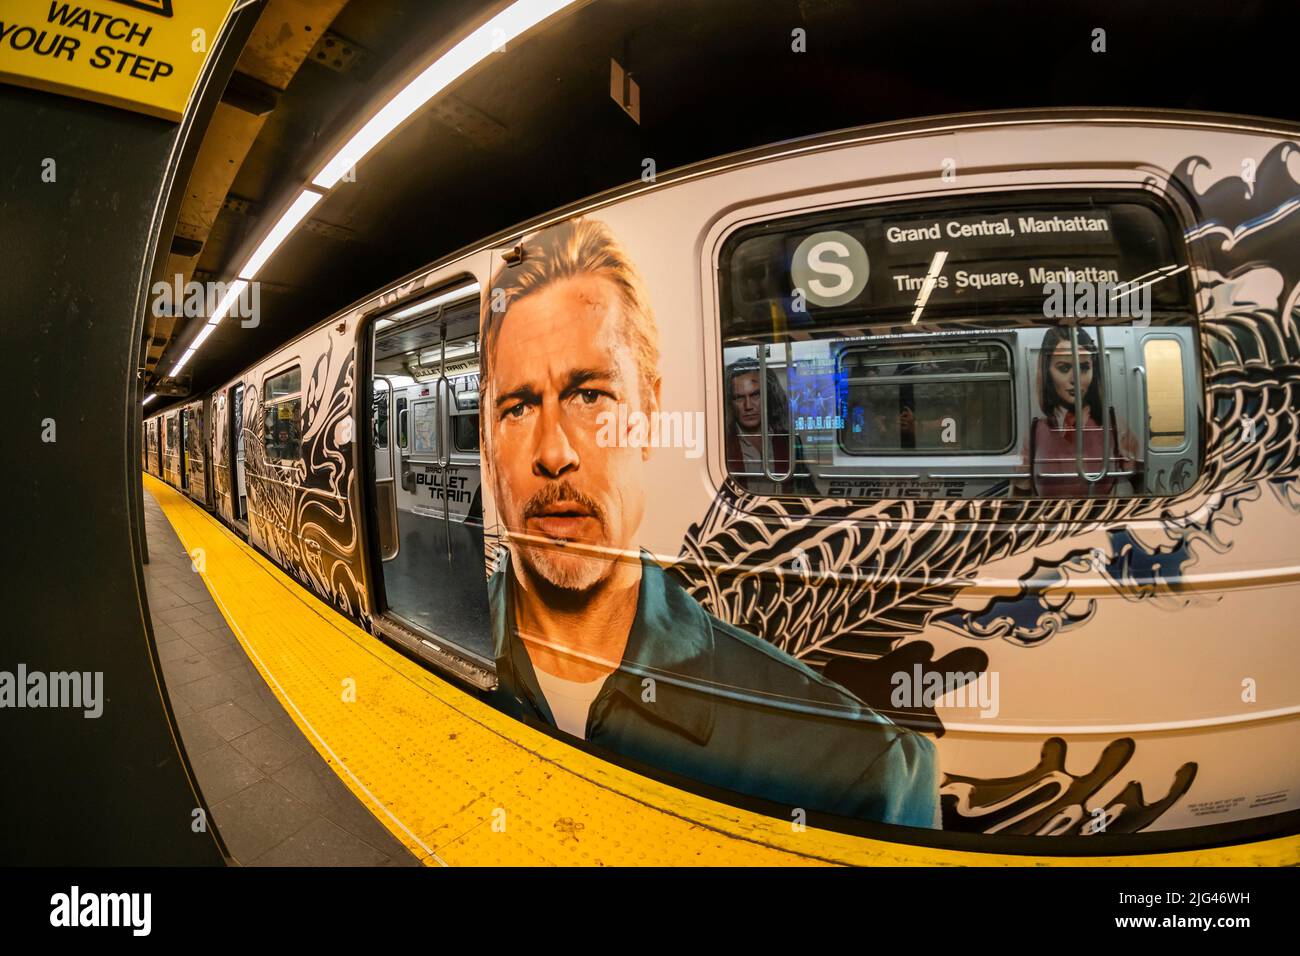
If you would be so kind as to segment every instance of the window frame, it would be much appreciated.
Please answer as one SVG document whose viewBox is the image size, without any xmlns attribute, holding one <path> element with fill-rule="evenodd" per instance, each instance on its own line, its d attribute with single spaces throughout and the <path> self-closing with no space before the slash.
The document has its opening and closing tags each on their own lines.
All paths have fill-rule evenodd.
<svg viewBox="0 0 1300 956">
<path fill-rule="evenodd" d="M 853 451 L 844 445 L 844 429 L 834 429 L 837 449 L 845 456 L 855 459 L 892 458 L 911 463 L 923 458 L 959 456 L 968 457 L 996 457 L 1009 455 L 1017 449 L 1021 441 L 1016 373 L 1016 358 L 1014 350 L 999 338 L 988 334 L 981 339 L 1000 349 L 1007 361 L 1007 373 L 967 373 L 953 376 L 945 375 L 923 380 L 915 376 L 888 376 L 879 384 L 892 384 L 895 378 L 901 384 L 908 378 L 914 383 L 920 382 L 946 384 L 963 380 L 980 382 L 995 381 L 1006 383 L 1010 418 L 1010 430 L 1009 445 L 1000 449 L 970 449 L 966 450 L 918 449 L 911 450 L 903 449 L 874 452 Z M 851 344 L 840 350 L 836 356 L 836 372 L 843 368 L 843 358 L 851 352 L 866 351 L 867 347 L 861 344 Z M 943 347 L 947 345 L 958 346 L 972 342 L 953 335 L 951 339 L 920 343 L 924 347 Z M 894 348 L 888 344 L 884 348 Z"/>
<path fill-rule="evenodd" d="M 1153 332 L 1143 336 L 1139 358 L 1145 371 L 1141 382 L 1143 411 L 1147 417 L 1147 422 L 1142 434 L 1144 455 L 1148 455 L 1153 451 L 1162 454 L 1177 455 L 1191 450 L 1192 434 L 1195 428 L 1195 417 L 1188 414 L 1196 396 L 1187 392 L 1187 352 L 1184 342 L 1176 336 Z M 1179 445 L 1165 448 L 1153 445 L 1155 436 L 1150 427 L 1151 408 L 1150 399 L 1150 371 L 1147 367 L 1147 347 L 1151 342 L 1172 341 L 1179 349 L 1179 367 L 1182 374 L 1179 381 L 1182 397 L 1183 422 L 1182 441 Z M 1199 471 L 1204 471 L 1204 450 L 1202 446 L 1197 455 Z M 1199 356 L 1192 359 L 1198 367 L 1194 371 L 1199 371 Z"/>
<path fill-rule="evenodd" d="M 281 365 L 275 371 L 266 373 L 262 377 L 260 393 L 263 431 L 262 441 L 264 458 L 269 464 L 284 467 L 302 460 L 302 364 L 296 355 L 292 360 Z M 297 455 L 292 458 L 279 457 L 273 458 L 269 455 L 268 436 L 266 426 L 266 411 L 291 401 L 297 401 L 296 430 Z M 299 373 L 298 390 L 267 400 L 268 386 L 270 381 L 295 370 Z"/>
<path fill-rule="evenodd" d="M 981 174 L 970 175 L 961 188 L 931 184 L 919 178 L 882 180 L 855 186 L 828 185 L 796 195 L 757 195 L 722 211 L 702 229 L 698 263 L 705 320 L 702 326 L 706 394 L 718 396 L 706 404 L 711 449 L 704 459 L 712 486 L 719 492 L 728 487 L 762 499 L 807 498 L 806 491 L 752 492 L 728 470 L 725 439 L 729 422 L 725 394 L 728 353 L 736 347 L 764 344 L 770 348 L 836 336 L 816 333 L 819 325 L 788 327 L 783 337 L 761 330 L 739 330 L 724 338 L 730 258 L 723 255 L 739 233 L 764 225 L 796 231 L 858 216 L 895 218 L 895 210 L 911 205 L 941 211 L 951 201 L 953 218 L 983 206 L 1011 211 L 1049 205 L 1059 208 L 1091 202 L 1098 208 L 1133 202 L 1151 209 L 1169 237 L 1170 263 L 1179 266 L 1181 293 L 1176 304 L 1153 304 L 1156 328 L 1167 323 L 1190 331 L 1191 351 L 1183 344 L 1186 437 L 1180 451 L 1190 456 L 1194 478 L 1174 491 L 1135 491 L 1131 496 L 1161 501 L 1206 490 L 1208 441 L 1206 368 L 1202 358 L 1204 312 L 1190 283 L 1194 271 L 1207 265 L 1203 251 L 1187 243 L 1183 235 L 1196 221 L 1194 201 L 1180 182 L 1171 178 L 1153 179 L 1145 165 L 1072 168 L 1064 179 L 1059 171 L 1027 171 L 1021 181 L 1009 185 L 1004 178 Z M 917 470 L 926 481 L 942 470 L 934 465 L 936 456 L 951 460 L 960 455 L 980 456 L 973 452 L 926 456 L 870 456 L 888 467 L 868 475 L 843 473 L 848 462 L 814 463 L 822 484 L 842 479 L 878 480 L 887 486 Z M 986 316 L 991 322 L 969 329 L 984 335 L 1046 325 L 1031 319 L 1031 312 L 1013 304 L 1006 309 L 935 315 L 938 322 Z M 857 332 L 845 331 L 842 338 L 854 338 L 867 326 L 903 331 L 908 323 L 885 311 L 865 313 L 857 324 L 829 315 L 822 329 L 857 325 Z M 1026 400 L 1033 404 L 1032 384 L 1012 372 L 1017 453 L 1027 439 L 1021 418 Z M 887 500 L 911 498 L 947 503 L 1004 500 L 1001 493 L 990 499 L 967 487 L 968 494 L 884 495 Z M 812 496 L 818 499 L 871 503 L 882 498 L 827 493 Z M 971 461 L 965 467 L 967 481 L 1012 477 L 980 473 L 981 462 Z M 1004 499 L 1009 503 L 1039 499 L 1015 492 Z M 1058 500 L 1095 501 L 1101 497 L 1065 496 Z M 955 475 L 941 475 L 941 480 L 957 479 Z"/>
<path fill-rule="evenodd" d="M 409 414 L 410 400 L 404 387 L 401 394 L 394 394 L 394 413 L 396 417 L 396 446 L 398 450 L 409 454 Z M 409 413 L 403 418 L 403 411 Z"/>
</svg>

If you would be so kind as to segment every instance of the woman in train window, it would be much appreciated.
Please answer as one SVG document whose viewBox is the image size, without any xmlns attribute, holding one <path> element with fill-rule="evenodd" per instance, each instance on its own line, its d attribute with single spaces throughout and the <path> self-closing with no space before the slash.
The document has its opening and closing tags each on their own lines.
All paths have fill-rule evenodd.
<svg viewBox="0 0 1300 956">
<path fill-rule="evenodd" d="M 1136 436 L 1115 414 L 1113 405 L 1103 409 L 1099 376 L 1094 373 L 1098 358 L 1095 342 L 1085 329 L 1078 328 L 1078 381 L 1068 326 L 1052 326 L 1044 336 L 1039 357 L 1038 380 L 1041 417 L 1035 417 L 1030 428 L 1030 451 L 1032 493 L 1040 497 L 1101 496 L 1132 493 L 1140 464 Z M 1111 447 L 1105 476 L 1091 482 L 1079 474 L 1076 420 L 1076 387 L 1083 391 L 1083 469 L 1092 476 L 1103 471 L 1103 435 L 1107 435 Z"/>
</svg>

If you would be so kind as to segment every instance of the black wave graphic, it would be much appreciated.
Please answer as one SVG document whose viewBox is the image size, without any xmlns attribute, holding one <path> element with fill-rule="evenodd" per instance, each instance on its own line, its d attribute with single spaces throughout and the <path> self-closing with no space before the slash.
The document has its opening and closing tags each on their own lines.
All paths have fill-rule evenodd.
<svg viewBox="0 0 1300 956">
<path fill-rule="evenodd" d="M 331 341 L 314 363 L 302 398 L 301 458 L 286 468 L 268 462 L 265 455 L 264 428 L 256 385 L 247 385 L 244 400 L 245 462 L 249 507 L 250 531 L 273 559 L 298 581 L 344 613 L 366 622 L 369 615 L 365 570 L 360 555 L 358 522 L 352 508 L 356 477 L 352 457 L 355 423 L 351 423 L 351 406 L 354 384 L 355 350 L 348 341 Z"/>
<path fill-rule="evenodd" d="M 1190 789 L 1197 773 L 1196 762 L 1181 765 L 1168 792 L 1158 800 L 1146 804 L 1141 784 L 1130 779 L 1117 794 L 1100 804 L 1096 795 L 1116 778 L 1132 758 L 1137 745 L 1128 737 L 1111 740 L 1092 769 L 1079 775 L 1071 774 L 1065 767 L 1067 744 L 1060 736 L 1045 740 L 1037 766 L 1011 777 L 986 779 L 946 774 L 940 791 L 944 830 L 972 832 L 1054 836 L 1139 832 L 1167 811 Z"/>
<path fill-rule="evenodd" d="M 989 659 L 985 652 L 976 648 L 962 648 L 933 660 L 933 646 L 925 641 L 907 642 L 878 659 L 835 658 L 822 670 L 825 675 L 898 724 L 939 737 L 944 735 L 945 729 L 934 707 L 913 701 L 900 703 L 896 692 L 895 675 L 905 675 L 910 686 L 925 687 L 931 675 L 937 675 L 947 692 L 965 686 L 987 670 Z"/>
</svg>

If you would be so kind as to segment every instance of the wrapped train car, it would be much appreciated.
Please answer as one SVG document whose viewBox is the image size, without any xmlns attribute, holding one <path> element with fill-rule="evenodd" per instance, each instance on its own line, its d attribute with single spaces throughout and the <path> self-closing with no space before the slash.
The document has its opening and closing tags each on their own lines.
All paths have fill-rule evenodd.
<svg viewBox="0 0 1300 956">
<path fill-rule="evenodd" d="M 855 130 L 728 157 L 576 204 L 445 259 L 320 324 L 212 393 L 201 425 L 170 411 L 156 419 L 164 478 L 181 488 L 184 463 L 206 462 L 213 510 L 325 602 L 477 690 L 502 709 L 609 758 L 707 793 L 853 830 L 888 824 L 997 838 L 1083 837 L 1096 846 L 1188 845 L 1267 828 L 1300 805 L 1300 664 L 1287 625 L 1300 611 L 1300 443 L 1300 150 L 1296 131 L 1252 119 L 1124 111 L 960 117 Z"/>
</svg>

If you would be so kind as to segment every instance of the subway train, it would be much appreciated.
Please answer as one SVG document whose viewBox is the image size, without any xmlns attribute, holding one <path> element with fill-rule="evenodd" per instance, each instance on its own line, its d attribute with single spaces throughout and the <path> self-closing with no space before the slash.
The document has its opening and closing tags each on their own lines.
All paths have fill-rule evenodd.
<svg viewBox="0 0 1300 956">
<path fill-rule="evenodd" d="M 305 332 L 216 390 L 144 420 L 143 467 L 205 507 L 325 603 L 516 717 L 613 761 L 725 800 L 850 831 L 1008 846 L 1154 847 L 1194 846 L 1274 833 L 1300 805 L 1300 664 L 1293 627 L 1300 608 L 1300 131 L 1270 121 L 1189 113 L 1072 110 L 961 116 L 860 128 L 730 155 L 599 195 L 501 233 L 393 283 Z"/>
</svg>

